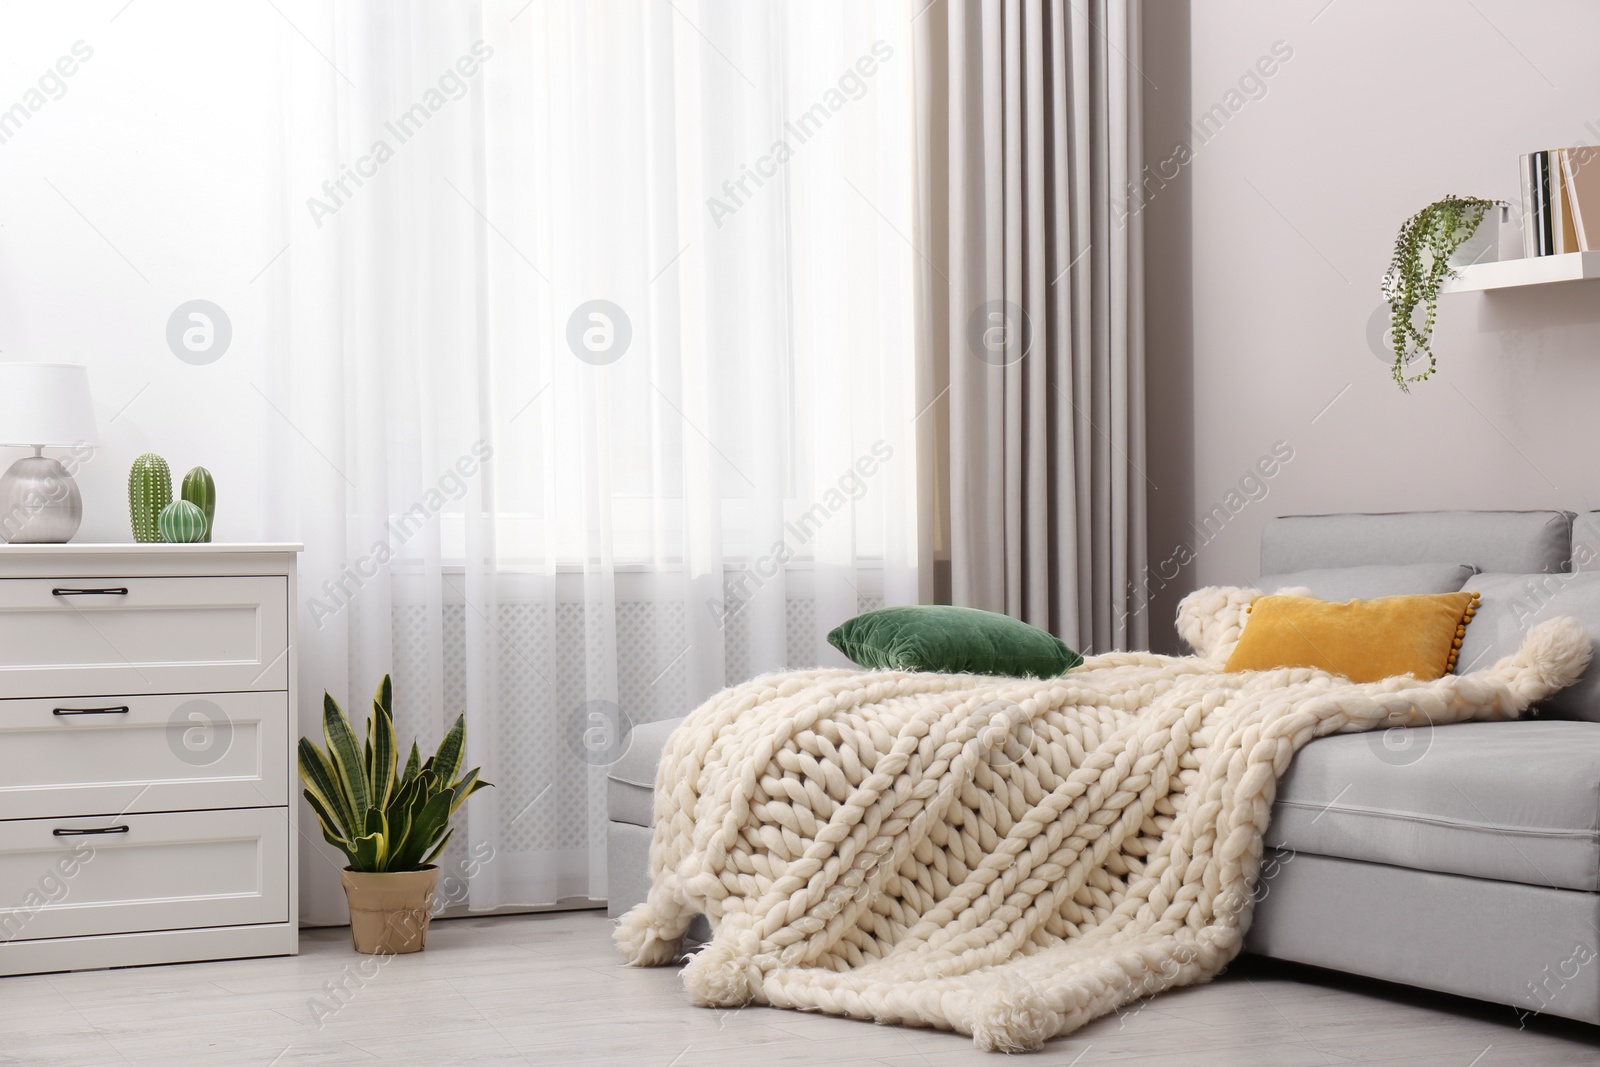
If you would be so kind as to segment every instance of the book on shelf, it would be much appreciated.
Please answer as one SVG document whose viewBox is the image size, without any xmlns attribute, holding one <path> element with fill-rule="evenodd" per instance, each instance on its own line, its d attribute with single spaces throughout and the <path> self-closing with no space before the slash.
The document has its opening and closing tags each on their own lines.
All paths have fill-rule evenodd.
<svg viewBox="0 0 1600 1067">
<path fill-rule="evenodd" d="M 1574 251 L 1600 251 L 1600 148 L 1591 145 L 1562 151 L 1562 162 L 1564 181 L 1575 240 Z"/>
<path fill-rule="evenodd" d="M 1537 164 L 1538 181 L 1535 192 L 1537 209 L 1536 213 L 1539 229 L 1539 255 L 1549 255 L 1554 253 L 1551 204 L 1551 188 L 1548 150 L 1534 153 Z"/>
<path fill-rule="evenodd" d="M 1529 256 L 1544 256 L 1552 253 L 1550 218 L 1548 152 L 1536 151 L 1521 157 L 1524 165 L 1522 219 L 1525 253 Z"/>
<path fill-rule="evenodd" d="M 1550 237 L 1550 254 L 1562 254 L 1566 251 L 1564 237 L 1565 217 L 1560 154 L 1558 150 L 1548 150 L 1545 154 L 1548 161 L 1549 173 L 1549 197 L 1548 206 Z"/>
<path fill-rule="evenodd" d="M 1566 171 L 1567 149 L 1550 150 L 1552 173 L 1552 229 L 1555 254 L 1564 254 L 1579 251 L 1574 224 L 1574 214 L 1571 199 L 1571 190 Z"/>
<path fill-rule="evenodd" d="M 1537 180 L 1537 172 L 1533 153 L 1522 154 L 1519 160 L 1519 175 L 1521 194 L 1521 232 L 1523 247 L 1523 257 L 1530 258 L 1539 255 L 1536 218 L 1537 206 L 1535 191 Z"/>
<path fill-rule="evenodd" d="M 1543 150 L 1526 154 L 1520 158 L 1519 177 L 1522 200 L 1523 250 L 1526 257 L 1600 250 L 1600 146 L 1583 146 L 1578 148 Z M 1586 207 L 1588 226 L 1584 225 Z"/>
</svg>

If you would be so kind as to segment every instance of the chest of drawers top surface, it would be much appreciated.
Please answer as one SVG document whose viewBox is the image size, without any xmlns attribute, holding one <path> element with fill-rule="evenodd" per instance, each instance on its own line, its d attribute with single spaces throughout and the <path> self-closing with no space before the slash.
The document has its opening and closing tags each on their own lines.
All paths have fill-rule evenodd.
<svg viewBox="0 0 1600 1067">
<path fill-rule="evenodd" d="M 185 543 L 149 542 L 74 542 L 63 544 L 7 544 L 0 548 L 0 552 L 7 556 L 27 556 L 31 555 L 64 556 L 116 553 L 140 556 L 207 555 L 219 556 L 238 553 L 296 553 L 304 547 L 300 543 L 280 542 L 207 542 Z"/>
<path fill-rule="evenodd" d="M 203 543 L 185 544 L 125 543 L 16 544 L 0 544 L 0 577 L 44 577 L 81 574 L 176 575 L 286 574 L 302 546 L 296 543 Z"/>
</svg>

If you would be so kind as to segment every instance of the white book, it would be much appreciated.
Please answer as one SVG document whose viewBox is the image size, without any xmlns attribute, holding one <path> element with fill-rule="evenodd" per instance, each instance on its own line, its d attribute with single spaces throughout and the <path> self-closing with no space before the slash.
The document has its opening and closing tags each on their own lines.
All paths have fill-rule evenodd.
<svg viewBox="0 0 1600 1067">
<path fill-rule="evenodd" d="M 1565 213 L 1564 178 L 1561 157 L 1563 153 L 1559 150 L 1549 150 L 1549 201 L 1551 244 L 1551 253 L 1562 254 L 1576 249 L 1567 247 L 1565 236 L 1570 226 Z"/>
<path fill-rule="evenodd" d="M 1519 162 L 1519 173 L 1521 192 L 1521 230 L 1524 258 L 1531 258 L 1538 255 L 1537 224 L 1537 210 L 1534 192 L 1536 184 L 1534 173 L 1534 158 L 1531 153 L 1521 155 Z"/>
</svg>

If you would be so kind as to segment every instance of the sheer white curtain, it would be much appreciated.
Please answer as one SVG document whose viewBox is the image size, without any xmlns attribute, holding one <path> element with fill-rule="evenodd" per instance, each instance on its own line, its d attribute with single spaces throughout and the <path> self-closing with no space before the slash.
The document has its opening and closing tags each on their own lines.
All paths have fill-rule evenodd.
<svg viewBox="0 0 1600 1067">
<path fill-rule="evenodd" d="M 301 732 L 317 734 L 323 689 L 363 712 L 379 676 L 394 672 L 399 725 L 433 746 L 458 710 L 467 713 L 470 757 L 498 787 L 475 796 L 443 862 L 444 892 L 472 911 L 604 896 L 604 768 L 624 746 L 628 725 L 683 714 L 718 688 L 767 670 L 840 662 L 825 633 L 864 606 L 916 600 L 914 325 L 912 12 L 905 3 L 508 2 L 504 4 L 283 5 L 300 32 L 280 42 L 281 258 L 269 270 L 273 372 L 258 387 L 281 415 L 261 446 L 281 455 L 282 478 L 263 489 L 284 537 L 301 539 Z M 303 809 L 302 912 L 309 923 L 344 920 L 335 861 Z"/>
</svg>

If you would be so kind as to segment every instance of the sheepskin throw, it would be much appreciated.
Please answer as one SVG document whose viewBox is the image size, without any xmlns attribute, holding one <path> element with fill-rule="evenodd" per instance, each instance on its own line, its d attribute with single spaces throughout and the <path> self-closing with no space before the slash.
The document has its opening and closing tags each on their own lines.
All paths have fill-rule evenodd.
<svg viewBox="0 0 1600 1067">
<path fill-rule="evenodd" d="M 760 1004 L 962 1032 L 989 1050 L 1029 1051 L 1135 999 L 1214 977 L 1242 948 L 1276 783 L 1301 745 L 1328 733 L 1513 717 L 1582 674 L 1591 643 L 1576 620 L 1557 618 L 1531 630 L 1520 650 L 1487 670 L 1422 683 L 1405 676 L 1359 685 L 1309 667 L 1227 675 L 1221 668 L 1239 635 L 1252 590 L 1206 589 L 1185 598 L 1178 625 L 1199 655 L 1183 658 L 1122 652 L 1095 657 L 1060 678 L 1041 680 L 882 671 L 821 670 L 769 676 L 723 692 L 692 714 L 670 739 L 658 772 L 649 900 L 624 916 L 615 939 L 632 964 L 672 963 L 692 915 L 707 914 L 715 936 L 682 970 L 694 1002 L 719 1007 Z"/>
</svg>

